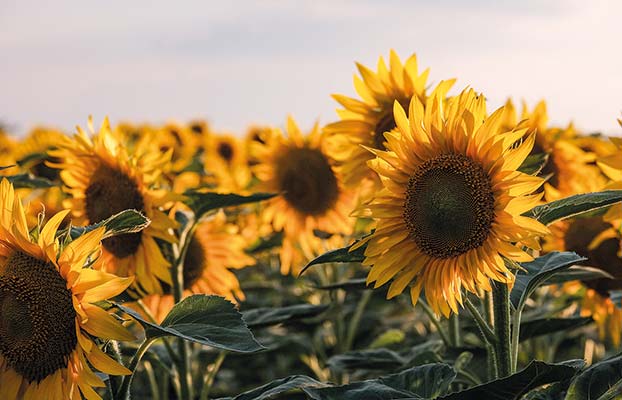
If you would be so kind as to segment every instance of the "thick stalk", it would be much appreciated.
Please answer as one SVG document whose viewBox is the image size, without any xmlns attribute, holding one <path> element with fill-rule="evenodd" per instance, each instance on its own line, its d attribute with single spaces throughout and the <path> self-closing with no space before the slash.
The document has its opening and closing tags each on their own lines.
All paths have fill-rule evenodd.
<svg viewBox="0 0 622 400">
<path fill-rule="evenodd" d="M 365 290 L 362 295 L 360 299 L 354 314 L 348 326 L 348 331 L 344 350 L 348 351 L 352 349 L 353 342 L 356 335 L 360 321 L 364 311 L 372 296 L 373 292 L 372 290 Z"/>
<path fill-rule="evenodd" d="M 519 342 L 520 328 L 520 324 L 522 312 L 522 308 L 520 308 L 515 310 L 512 319 L 512 340 L 511 345 L 512 354 L 511 363 L 512 361 L 511 369 L 511 373 L 515 373 L 517 369 L 518 359 Z"/>
<path fill-rule="evenodd" d="M 428 304 L 424 301 L 421 298 L 418 302 L 421 306 L 428 317 L 430 321 L 435 327 L 445 346 L 450 347 L 451 343 L 448 337 L 436 316 Z"/>
<path fill-rule="evenodd" d="M 210 366 L 208 371 L 205 377 L 205 380 L 201 392 L 200 396 L 200 400 L 208 400 L 210 391 L 213 384 L 215 378 L 227 354 L 227 351 L 221 351 L 218 356 L 214 363 Z"/>
<path fill-rule="evenodd" d="M 511 374 L 512 366 L 510 344 L 511 346 L 510 329 L 510 315 L 509 292 L 508 287 L 505 283 L 494 282 L 493 289 L 494 315 L 494 330 L 497 341 L 496 344 L 496 354 L 498 367 L 499 377 L 503 378 Z"/>
<path fill-rule="evenodd" d="M 483 338 L 485 343 L 493 344 L 496 342 L 496 338 L 495 334 L 477 308 L 470 300 L 469 298 L 466 298 L 465 301 L 466 308 L 468 309 L 477 325 Z"/>
<path fill-rule="evenodd" d="M 140 361 L 149 348 L 154 342 L 156 338 L 150 338 L 144 340 L 132 358 L 128 367 L 128 368 L 132 373 L 129 375 L 124 377 L 122 384 L 115 397 L 118 399 L 129 399 L 129 392 L 132 380 L 138 365 Z"/>
<path fill-rule="evenodd" d="M 460 330 L 459 319 L 458 314 L 451 314 L 448 322 L 449 326 L 448 333 L 449 331 L 449 338 L 453 346 L 457 347 L 461 345 L 461 341 Z"/>
</svg>

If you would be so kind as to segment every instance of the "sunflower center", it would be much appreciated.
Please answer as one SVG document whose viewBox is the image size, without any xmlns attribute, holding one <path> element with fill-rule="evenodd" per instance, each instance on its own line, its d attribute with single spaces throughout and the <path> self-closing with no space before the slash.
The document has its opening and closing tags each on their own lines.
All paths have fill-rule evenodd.
<svg viewBox="0 0 622 400">
<path fill-rule="evenodd" d="M 422 163 L 410 178 L 407 186 L 403 217 L 412 238 L 423 253 L 431 257 L 444 259 L 458 256 L 482 245 L 490 232 L 495 216 L 495 201 L 490 180 L 480 164 L 461 154 L 444 154 Z"/>
<path fill-rule="evenodd" d="M 99 222 L 120 212 L 129 209 L 143 210 L 144 204 L 142 196 L 135 181 L 122 172 L 102 164 L 93 174 L 85 193 L 86 214 L 91 223 Z M 115 236 L 102 241 L 104 248 L 118 258 L 125 258 L 135 253 L 141 242 L 142 232 L 133 233 Z"/>
<path fill-rule="evenodd" d="M 30 382 L 39 382 L 56 371 L 67 366 L 69 357 L 77 345 L 76 327 L 75 325 L 76 313 L 73 306 L 71 291 L 66 288 L 66 282 L 52 264 L 35 258 L 22 252 L 15 252 L 8 258 L 4 273 L 0 277 L 0 353 L 11 368 Z"/>
<path fill-rule="evenodd" d="M 314 216 L 323 214 L 333 206 L 338 199 L 339 191 L 337 180 L 328 160 L 320 150 L 308 148 L 291 148 L 278 158 L 276 162 L 276 174 L 279 187 L 284 193 L 284 198 L 296 210 L 304 214 Z"/>
<path fill-rule="evenodd" d="M 374 138 L 374 148 L 382 150 L 387 150 L 384 144 L 386 140 L 383 133 L 391 131 L 397 127 L 394 117 L 393 110 L 393 102 L 387 109 L 382 115 L 378 121 L 375 127 L 373 132 Z M 407 111 L 409 108 L 409 99 L 399 100 L 400 105 Z"/>
<path fill-rule="evenodd" d="M 220 156 L 227 162 L 230 163 L 233 158 L 234 152 L 233 148 L 230 143 L 224 142 L 220 142 L 218 145 L 217 151 Z"/>
</svg>

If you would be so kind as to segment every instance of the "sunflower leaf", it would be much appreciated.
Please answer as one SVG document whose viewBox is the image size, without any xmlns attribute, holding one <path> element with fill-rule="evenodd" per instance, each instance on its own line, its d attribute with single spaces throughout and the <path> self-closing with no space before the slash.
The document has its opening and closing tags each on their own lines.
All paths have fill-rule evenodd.
<svg viewBox="0 0 622 400">
<path fill-rule="evenodd" d="M 299 274 L 299 276 L 312 266 L 327 263 L 337 262 L 341 263 L 356 262 L 361 262 L 365 259 L 364 253 L 367 246 L 364 245 L 352 251 L 349 250 L 358 242 L 356 242 L 348 246 L 327 252 L 313 259 L 303 268 Z"/>
<path fill-rule="evenodd" d="M 521 322 L 519 340 L 521 341 L 535 337 L 561 331 L 569 331 L 580 327 L 590 323 L 594 320 L 590 317 L 575 317 L 573 318 L 545 318 L 523 321 Z"/>
<path fill-rule="evenodd" d="M 74 240 L 80 236 L 102 226 L 105 226 L 106 230 L 103 238 L 107 238 L 118 235 L 138 232 L 143 230 L 152 222 L 140 212 L 136 210 L 124 210 L 100 222 L 83 227 L 78 227 L 72 226 L 70 229 L 70 235 Z M 58 232 L 62 235 L 66 233 L 66 229 Z"/>
<path fill-rule="evenodd" d="M 243 312 L 243 317 L 249 327 L 255 328 L 276 325 L 284 322 L 317 316 L 328 309 L 328 305 L 299 304 L 295 305 L 277 308 L 257 308 Z"/>
<path fill-rule="evenodd" d="M 439 400 L 478 400 L 482 399 L 493 400 L 517 400 L 530 391 L 544 385 L 571 379 L 585 364 L 582 360 L 573 360 L 561 363 L 551 364 L 540 361 L 532 361 L 529 365 L 519 372 L 504 378 L 499 379 L 439 398 Z"/>
<path fill-rule="evenodd" d="M 329 386 L 327 385 L 307 376 L 301 375 L 295 375 L 275 380 L 262 386 L 238 395 L 234 397 L 221 398 L 216 400 L 264 400 L 273 399 L 278 395 L 295 392 L 300 393 L 301 389 L 306 388 L 319 388 Z"/>
<path fill-rule="evenodd" d="M 601 400 L 616 399 L 622 392 L 622 353 L 612 358 L 594 364 L 579 374 L 571 383 L 566 396 L 564 400 L 579 400 L 588 399 Z"/>
<path fill-rule="evenodd" d="M 248 328 L 241 315 L 232 303 L 221 297 L 210 295 L 191 295 L 175 305 L 160 325 L 148 321 L 135 311 L 119 304 L 115 304 L 119 309 L 135 318 L 145 329 L 146 338 L 156 338 L 168 336 L 178 337 L 193 342 L 228 351 L 244 353 L 256 352 L 264 348 L 255 338 Z"/>
<path fill-rule="evenodd" d="M 536 175 L 543 169 L 547 162 L 549 158 L 549 154 L 547 153 L 531 154 L 526 158 L 518 169 L 521 172 L 531 175 Z"/>
<path fill-rule="evenodd" d="M 371 290 L 371 287 L 366 286 L 366 278 L 361 278 L 359 279 L 353 279 L 345 281 L 338 282 L 333 284 L 324 285 L 315 287 L 316 289 L 325 290 L 332 290 L 341 289 L 349 291 Z"/>
<path fill-rule="evenodd" d="M 530 262 L 520 264 L 525 271 L 519 271 L 516 275 L 516 279 L 510 295 L 510 299 L 517 310 L 521 310 L 525 302 L 534 291 L 542 284 L 556 274 L 569 268 L 576 263 L 587 260 L 573 252 L 551 252 Z"/>
<path fill-rule="evenodd" d="M 49 188 L 54 187 L 59 185 L 47 179 L 41 177 L 37 177 L 27 173 L 23 173 L 9 176 L 2 177 L 7 179 L 16 189 L 21 188 L 28 188 L 32 189 Z"/>
<path fill-rule="evenodd" d="M 622 201 L 622 190 L 608 190 L 606 191 L 574 195 L 542 205 L 537 206 L 524 214 L 525 216 L 536 219 L 543 224 L 548 225 L 557 221 L 573 217 L 577 217 Z"/>
<path fill-rule="evenodd" d="M 266 200 L 277 196 L 277 194 L 269 193 L 257 193 L 247 196 L 243 196 L 235 194 L 224 194 L 209 192 L 206 193 L 193 191 L 187 191 L 183 194 L 186 197 L 185 204 L 187 204 L 195 214 L 197 219 L 200 219 L 202 216 L 211 211 L 226 207 L 236 206 Z"/>
</svg>

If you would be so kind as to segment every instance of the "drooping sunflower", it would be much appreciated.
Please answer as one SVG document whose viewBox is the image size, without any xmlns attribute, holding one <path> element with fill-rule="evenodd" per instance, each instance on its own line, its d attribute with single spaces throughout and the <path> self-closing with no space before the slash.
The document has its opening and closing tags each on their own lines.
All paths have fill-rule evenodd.
<svg viewBox="0 0 622 400">
<path fill-rule="evenodd" d="M 212 179 L 216 191 L 223 193 L 234 193 L 243 194 L 247 192 L 252 176 L 250 168 L 248 164 L 247 150 L 242 140 L 230 134 L 213 134 L 206 136 L 204 147 L 204 155 L 203 159 L 206 172 Z"/>
<path fill-rule="evenodd" d="M 302 267 L 301 262 L 312 257 L 322 250 L 322 240 L 315 234 L 322 231 L 324 236 L 331 235 L 330 240 L 344 245 L 340 235 L 350 235 L 354 222 L 349 216 L 354 204 L 355 199 L 351 192 L 344 188 L 334 166 L 334 162 L 327 154 L 325 144 L 325 135 L 316 124 L 306 138 L 290 116 L 287 121 L 287 136 L 278 128 L 272 129 L 265 135 L 264 143 L 254 142 L 254 153 L 260 162 L 253 167 L 258 180 L 257 190 L 283 194 L 270 200 L 262 211 L 262 219 L 273 227 L 274 231 L 282 231 L 284 236 L 280 254 L 281 262 L 281 273 L 286 274 L 292 272 L 297 273 Z"/>
<path fill-rule="evenodd" d="M 534 135 L 529 136 L 516 147 L 516 140 L 524 136 L 526 128 L 518 128 L 504 133 L 501 127 L 503 107 L 487 116 L 484 97 L 466 89 L 458 96 L 445 101 L 449 84 L 441 82 L 424 104 L 416 95 L 411 100 L 408 118 L 399 102 L 395 102 L 394 113 L 398 131 L 385 134 L 387 151 L 368 149 L 377 157 L 368 164 L 379 174 L 384 187 L 368 205 L 361 208 L 357 214 L 374 217 L 377 229 L 354 247 L 366 244 L 364 264 L 372 266 L 366 281 L 378 287 L 393 279 L 388 292 L 388 298 L 396 296 L 410 284 L 412 301 L 416 303 L 422 288 L 429 304 L 436 313 L 446 315 L 458 312 L 458 303 L 462 304 L 462 288 L 476 294 L 479 289 L 491 291 L 490 280 L 511 284 L 515 278 L 504 262 L 504 258 L 521 262 L 533 259 L 520 246 L 539 248 L 537 237 L 548 233 L 547 228 L 537 221 L 521 215 L 540 201 L 541 194 L 531 194 L 542 185 L 543 179 L 516 171 L 533 147 Z"/>
<path fill-rule="evenodd" d="M 72 210 L 73 217 L 80 223 L 87 224 L 96 223 L 126 209 L 135 209 L 144 213 L 152 222 L 144 231 L 112 237 L 103 241 L 103 254 L 97 266 L 120 276 L 136 276 L 132 291 L 138 298 L 148 294 L 162 293 L 161 282 L 171 285 L 170 265 L 163 255 L 155 238 L 170 242 L 176 240 L 171 230 L 176 224 L 160 208 L 171 201 L 170 192 L 159 186 L 162 174 L 169 169 L 170 153 L 153 152 L 150 146 L 136 146 L 131 155 L 124 145 L 111 132 L 109 122 L 105 119 L 98 133 L 94 134 L 91 118 L 88 127 L 94 135 L 92 139 L 80 127 L 72 140 L 68 138 L 59 144 L 59 148 L 49 153 L 60 160 L 54 166 L 63 170 L 59 173 L 65 185 L 64 189 L 70 196 L 65 202 L 65 207 Z"/>
<path fill-rule="evenodd" d="M 30 235 L 22 203 L 7 180 L 0 183 L 0 303 L 0 399 L 39 399 L 62 400 L 72 398 L 101 399 L 92 387 L 105 387 L 104 382 L 93 372 L 93 368 L 110 375 L 124 375 L 132 372 L 118 364 L 101 350 L 98 343 L 100 339 L 133 340 L 133 336 L 111 315 L 94 304 L 119 294 L 130 285 L 132 278 L 124 278 L 85 267 L 88 261 L 98 254 L 104 229 L 95 229 L 62 248 L 56 236 L 57 230 L 68 211 L 56 214 L 39 231 L 36 239 Z"/>
<path fill-rule="evenodd" d="M 223 296 L 231 301 L 243 300 L 244 296 L 237 277 L 230 269 L 240 269 L 254 264 L 255 260 L 244 252 L 247 242 L 240 235 L 236 226 L 227 222 L 225 214 L 221 211 L 210 219 L 201 222 L 190 242 L 184 263 L 183 275 L 184 279 L 184 297 L 193 294 L 211 294 Z M 155 295 L 147 297 L 143 301 L 159 321 L 163 320 L 174 305 L 174 300 L 171 294 Z"/>
<path fill-rule="evenodd" d="M 366 164 L 374 156 L 362 146 L 381 150 L 385 150 L 385 142 L 384 133 L 396 129 L 396 124 L 393 115 L 393 105 L 396 100 L 406 110 L 412 97 L 416 95 L 424 104 L 426 97 L 426 85 L 429 69 L 419 73 L 416 55 L 410 56 L 403 65 L 397 54 L 391 49 L 388 68 L 382 56 L 379 59 L 376 73 L 357 62 L 357 66 L 361 77 L 354 76 L 354 86 L 361 100 L 335 94 L 333 98 L 345 108 L 337 110 L 341 120 L 326 126 L 325 130 L 330 136 L 331 154 L 341 165 L 344 182 L 347 187 L 359 187 L 365 179 L 373 182 L 372 191 L 381 187 L 378 177 Z"/>
</svg>

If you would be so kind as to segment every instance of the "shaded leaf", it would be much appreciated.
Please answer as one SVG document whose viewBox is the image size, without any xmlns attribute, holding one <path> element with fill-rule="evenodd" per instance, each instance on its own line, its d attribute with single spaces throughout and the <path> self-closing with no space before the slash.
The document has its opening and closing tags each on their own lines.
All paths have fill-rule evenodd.
<svg viewBox="0 0 622 400">
<path fill-rule="evenodd" d="M 622 354 L 609 359 L 598 362 L 579 374 L 572 382 L 568 390 L 565 400 L 593 400 L 600 399 L 612 387 L 619 383 L 622 379 Z M 622 395 L 621 391 L 613 395 Z M 608 397 L 613 399 L 614 397 Z"/>
<path fill-rule="evenodd" d="M 574 195 L 542 205 L 535 207 L 523 215 L 534 218 L 546 225 L 548 225 L 556 221 L 582 215 L 622 201 L 622 190 L 610 190 L 606 191 Z"/>
<path fill-rule="evenodd" d="M 558 284 L 576 280 L 587 281 L 597 279 L 613 279 L 614 277 L 605 271 L 596 267 L 573 265 L 567 269 L 556 274 L 547 279 L 542 285 Z"/>
<path fill-rule="evenodd" d="M 591 317 L 577 317 L 573 318 L 545 318 L 525 321 L 521 322 L 521 326 L 519 336 L 520 341 L 522 341 L 534 337 L 561 331 L 568 331 L 588 324 L 593 321 Z"/>
<path fill-rule="evenodd" d="M 403 389 L 415 395 L 421 396 L 423 398 L 433 398 L 446 393 L 449 389 L 450 385 L 456 377 L 456 372 L 452 366 L 442 363 L 436 363 L 434 364 L 428 364 L 414 367 L 396 374 L 383 377 L 379 379 L 382 383 L 393 388 L 399 389 Z"/>
<path fill-rule="evenodd" d="M 242 316 L 232 303 L 219 296 L 197 295 L 191 295 L 175 305 L 160 325 L 148 321 L 135 311 L 119 304 L 115 304 L 121 310 L 135 318 L 145 329 L 146 338 L 155 338 L 167 336 L 172 336 L 220 349 L 236 352 L 255 352 L 263 349 L 262 345 L 258 343 L 242 318 Z"/>
<path fill-rule="evenodd" d="M 531 175 L 537 175 L 543 168 L 546 164 L 549 158 L 549 153 L 539 153 L 527 156 L 521 165 L 518 169 L 521 172 Z"/>
<path fill-rule="evenodd" d="M 551 252 L 530 262 L 520 264 L 526 271 L 519 271 L 516 276 L 515 284 L 510 294 L 510 298 L 516 309 L 522 309 L 524 303 L 538 286 L 557 273 L 568 268 L 572 265 L 587 259 L 580 256 L 573 252 Z"/>
<path fill-rule="evenodd" d="M 358 370 L 362 369 L 371 370 L 393 370 L 401 367 L 406 364 L 408 360 L 396 352 L 390 350 L 385 348 L 373 349 L 348 352 L 331 357 L 327 362 L 328 366 L 336 370 Z"/>
<path fill-rule="evenodd" d="M 353 251 L 349 251 L 353 245 L 330 251 L 319 256 L 310 261 L 300 272 L 299 276 L 303 274 L 306 270 L 312 266 L 326 263 L 339 262 L 337 263 L 360 262 L 364 261 L 364 252 L 366 248 L 366 245 L 360 247 Z"/>
<path fill-rule="evenodd" d="M 247 196 L 243 196 L 235 194 L 224 194 L 209 192 L 206 193 L 193 191 L 187 191 L 183 194 L 186 197 L 185 204 L 187 204 L 195 214 L 199 218 L 210 211 L 216 210 L 221 208 L 235 206 L 257 202 L 269 199 L 275 197 L 277 194 L 265 193 L 257 193 Z"/>
<path fill-rule="evenodd" d="M 57 184 L 47 179 L 41 177 L 37 177 L 33 175 L 27 173 L 18 174 L 9 176 L 4 176 L 16 189 L 21 188 L 29 188 L 33 189 L 40 188 L 48 188 L 58 186 Z"/>
<path fill-rule="evenodd" d="M 295 305 L 277 308 L 258 308 L 242 312 L 243 317 L 249 327 L 264 327 L 274 325 L 288 321 L 312 317 L 320 314 L 328 309 L 329 305 L 298 304 L 300 305 Z"/>
<path fill-rule="evenodd" d="M 406 336 L 403 330 L 397 329 L 391 329 L 378 336 L 369 346 L 370 349 L 376 349 L 381 348 L 395 344 L 403 342 Z"/>
<path fill-rule="evenodd" d="M 150 224 L 150 220 L 137 210 L 125 210 L 110 217 L 103 221 L 83 227 L 78 227 L 72 226 L 70 233 L 73 240 L 80 236 L 102 226 L 105 226 L 106 230 L 103 238 L 107 238 L 118 235 L 138 232 L 143 230 Z M 62 230 L 61 234 L 65 233 L 67 230 Z"/>
<path fill-rule="evenodd" d="M 327 386 L 327 385 L 307 376 L 301 375 L 297 375 L 275 380 L 262 386 L 238 395 L 234 397 L 221 398 L 216 400 L 266 400 L 274 398 L 275 396 L 287 393 L 296 390 L 298 391 L 303 388 L 318 388 Z"/>
<path fill-rule="evenodd" d="M 367 286 L 365 277 L 360 279 L 353 279 L 346 281 L 336 283 L 322 286 L 317 286 L 316 289 L 327 290 L 331 290 L 342 289 L 348 291 L 372 290 L 373 287 Z"/>
<path fill-rule="evenodd" d="M 445 400 L 517 400 L 530 391 L 543 385 L 558 382 L 572 378 L 582 367 L 585 363 L 581 360 L 573 360 L 565 363 L 551 364 L 540 361 L 533 361 L 525 368 L 517 373 L 507 377 L 499 379 L 439 398 Z"/>
</svg>

